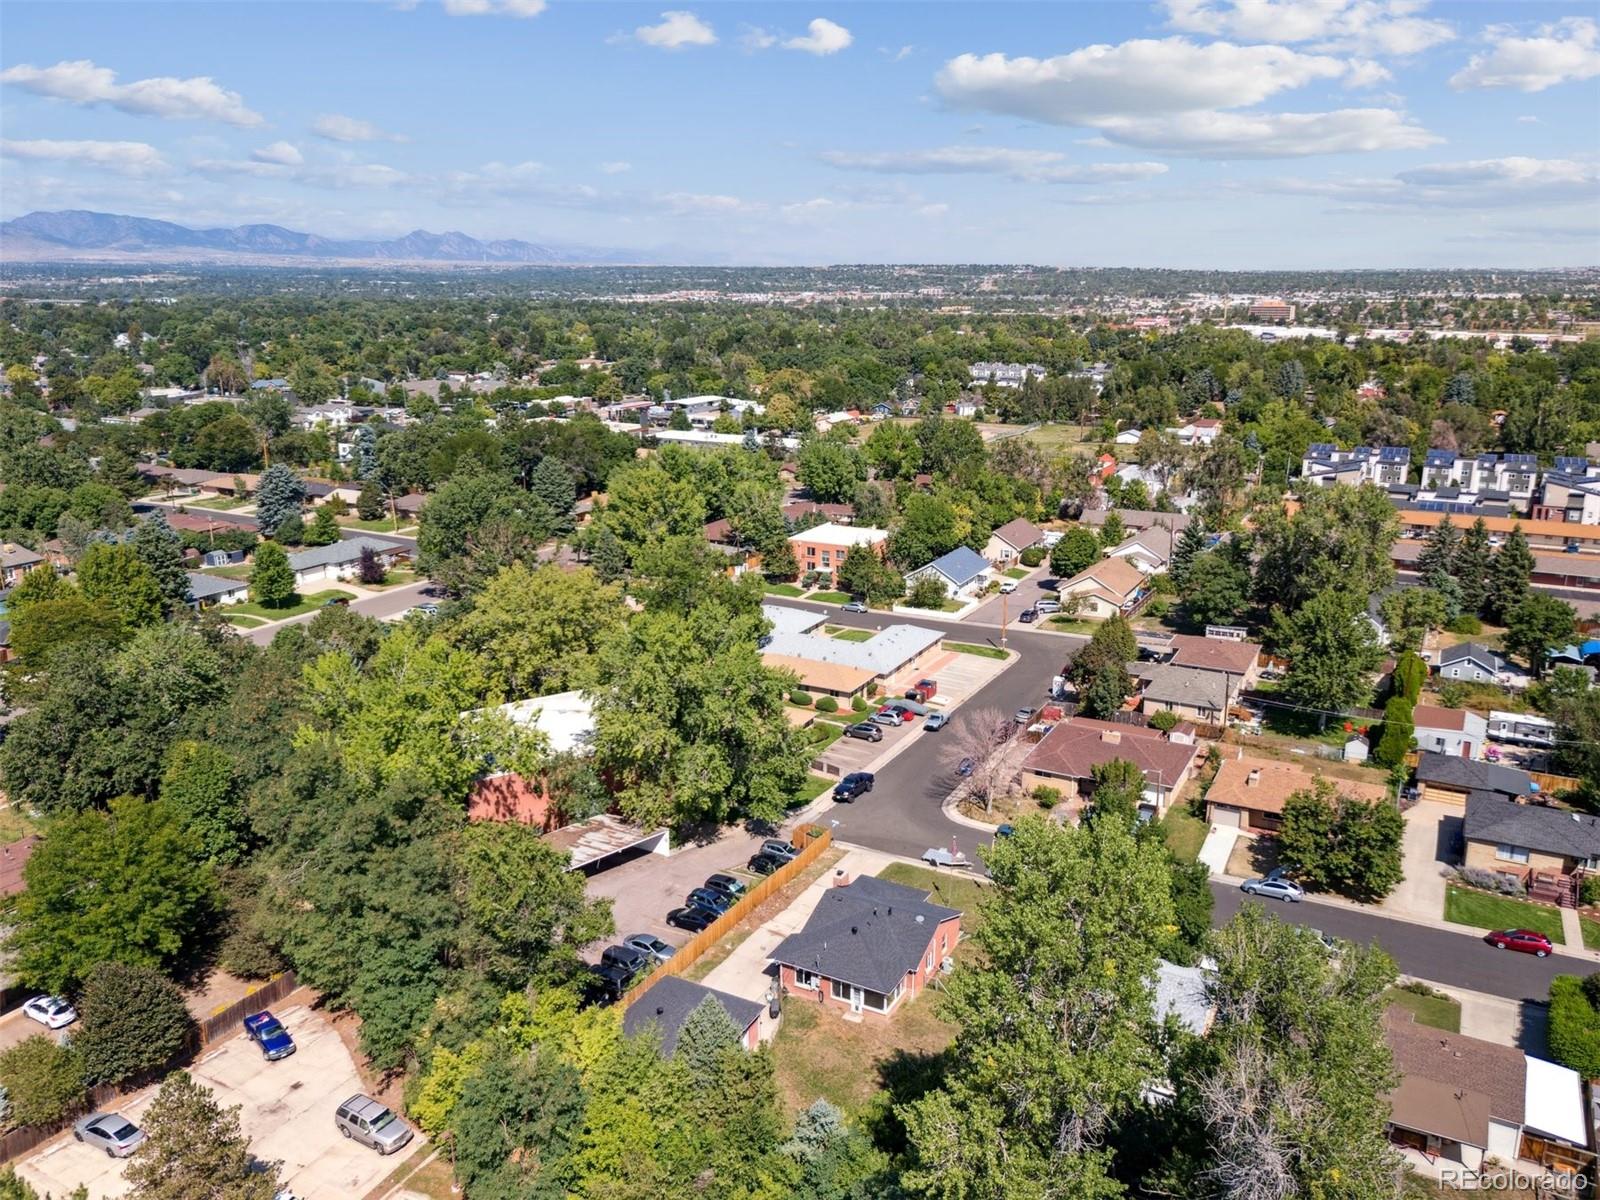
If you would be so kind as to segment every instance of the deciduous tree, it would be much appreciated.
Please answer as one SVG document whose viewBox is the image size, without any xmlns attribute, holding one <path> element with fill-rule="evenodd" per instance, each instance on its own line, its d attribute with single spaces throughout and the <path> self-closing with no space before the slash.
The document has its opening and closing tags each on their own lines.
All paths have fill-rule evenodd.
<svg viewBox="0 0 1600 1200">
<path fill-rule="evenodd" d="M 187 1072 L 178 1071 L 165 1079 L 140 1122 L 147 1139 L 124 1172 L 134 1200 L 271 1200 L 279 1189 L 279 1163 L 260 1163 L 252 1153 L 239 1121 L 240 1106 L 221 1108 L 210 1089 L 196 1082 Z"/>
<path fill-rule="evenodd" d="M 1297 877 L 1316 890 L 1331 890 L 1360 901 L 1378 901 L 1402 880 L 1401 841 L 1405 824 L 1396 805 L 1387 799 L 1375 801 L 1342 793 L 1326 778 L 1318 778 L 1313 787 L 1292 793 L 1285 802 L 1280 840 L 1283 860 L 1293 866 Z"/>
<path fill-rule="evenodd" d="M 1094 533 L 1084 526 L 1075 526 L 1066 532 L 1051 550 L 1049 562 L 1051 573 L 1062 579 L 1071 578 L 1097 561 L 1101 555 L 1100 544 Z"/>
<path fill-rule="evenodd" d="M 87 976 L 77 1004 L 81 1022 L 74 1035 L 74 1047 L 82 1054 L 86 1076 L 92 1082 L 117 1084 L 167 1065 L 183 1047 L 193 1024 L 182 994 L 163 974 L 148 967 L 109 962 L 96 965 Z"/>
<path fill-rule="evenodd" d="M 250 594 L 254 602 L 270 607 L 282 607 L 291 603 L 295 595 L 296 577 L 284 548 L 274 541 L 265 541 L 256 548 L 250 576 Z"/>
<path fill-rule="evenodd" d="M 132 546 L 127 544 L 95 543 L 86 551 L 76 568 L 78 585 L 84 599 L 117 614 L 130 629 L 160 621 L 163 613 L 164 599 L 160 583 Z"/>
<path fill-rule="evenodd" d="M 1550 652 L 1571 642 L 1576 625 L 1576 610 L 1569 604 L 1541 593 L 1530 593 L 1506 613 L 1505 647 L 1525 660 L 1536 677 L 1545 672 Z"/>
</svg>

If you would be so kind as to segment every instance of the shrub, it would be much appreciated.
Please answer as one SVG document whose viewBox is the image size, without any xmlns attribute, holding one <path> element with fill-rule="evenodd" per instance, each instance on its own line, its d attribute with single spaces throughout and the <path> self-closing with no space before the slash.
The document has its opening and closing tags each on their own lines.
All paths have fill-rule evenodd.
<svg viewBox="0 0 1600 1200">
<path fill-rule="evenodd" d="M 1515 877 L 1483 868 L 1464 865 L 1454 870 L 1456 881 L 1466 886 L 1505 895 L 1518 896 L 1524 894 L 1524 887 Z"/>
<path fill-rule="evenodd" d="M 1039 566 L 1044 560 L 1046 551 L 1041 547 L 1035 546 L 1022 550 L 1020 557 L 1020 561 L 1023 566 L 1031 568 Z"/>
<path fill-rule="evenodd" d="M 85 1076 L 95 1083 L 120 1083 L 165 1065 L 182 1047 L 193 1021 L 177 988 L 159 972 L 147 967 L 108 962 L 97 965 L 88 976 L 78 1005 L 82 1024 L 74 1038 L 74 1046 L 82 1056 Z"/>
<path fill-rule="evenodd" d="M 862 696 L 858 694 L 852 698 L 851 703 L 852 710 L 857 713 L 865 712 L 870 707 Z"/>
<path fill-rule="evenodd" d="M 1164 597 L 1157 596 L 1148 603 L 1145 610 L 1145 615 L 1153 619 L 1160 619 L 1167 615 L 1171 607 L 1170 601 Z"/>
<path fill-rule="evenodd" d="M 85 1076 L 81 1055 L 70 1046 L 62 1046 L 40 1033 L 28 1038 L 0 1055 L 0 1083 L 7 1091 L 16 1120 L 23 1124 L 46 1124 L 56 1121 L 81 1107 L 85 1092 Z"/>
<path fill-rule="evenodd" d="M 297 546 L 305 542 L 306 529 L 302 518 L 297 512 L 287 517 L 278 525 L 273 539 L 284 545 Z"/>
<path fill-rule="evenodd" d="M 878 696 L 881 690 L 880 686 L 876 681 L 868 684 L 867 694 L 869 698 L 874 698 Z"/>
<path fill-rule="evenodd" d="M 385 580 L 387 572 L 382 560 L 371 546 L 362 546 L 358 563 L 358 579 L 360 583 L 371 586 L 382 584 Z"/>
<path fill-rule="evenodd" d="M 1581 903 L 1585 905 L 1600 905 L 1600 874 L 1591 873 L 1585 876 L 1581 884 L 1580 897 Z"/>
<path fill-rule="evenodd" d="M 1446 708 L 1456 709 L 1464 708 L 1468 700 L 1469 692 L 1466 686 L 1458 681 L 1451 680 L 1443 683 L 1438 689 L 1441 705 Z"/>
<path fill-rule="evenodd" d="M 1039 785 L 1032 791 L 1032 797 L 1041 808 L 1048 809 L 1053 808 L 1061 799 L 1061 790 L 1057 788 L 1043 785 Z"/>
<path fill-rule="evenodd" d="M 1587 992 L 1600 989 L 1600 983 L 1591 987 L 1600 975 L 1590 975 L 1586 981 L 1570 975 L 1561 975 L 1552 980 L 1549 996 L 1548 1044 L 1553 1058 L 1585 1078 L 1600 1078 L 1600 1011 L 1592 1002 Z"/>
<path fill-rule="evenodd" d="M 928 609 L 941 609 L 948 598 L 944 585 L 936 578 L 930 575 L 920 579 L 911 587 L 906 600 L 907 606 Z"/>
<path fill-rule="evenodd" d="M 799 690 L 790 693 L 790 700 L 792 704 L 802 707 L 810 707 L 813 703 L 813 697 L 809 694 Z"/>
<path fill-rule="evenodd" d="M 1451 632 L 1463 635 L 1474 636 L 1482 633 L 1482 622 L 1475 616 L 1464 613 L 1449 622 L 1446 627 Z"/>
<path fill-rule="evenodd" d="M 825 695 L 818 698 L 815 705 L 816 709 L 820 712 L 829 713 L 834 713 L 838 711 L 838 702 L 833 696 Z"/>
<path fill-rule="evenodd" d="M 1161 710 L 1151 715 L 1148 721 L 1149 726 L 1162 732 L 1168 732 L 1180 722 L 1181 718 L 1174 712 L 1170 710 Z"/>
</svg>

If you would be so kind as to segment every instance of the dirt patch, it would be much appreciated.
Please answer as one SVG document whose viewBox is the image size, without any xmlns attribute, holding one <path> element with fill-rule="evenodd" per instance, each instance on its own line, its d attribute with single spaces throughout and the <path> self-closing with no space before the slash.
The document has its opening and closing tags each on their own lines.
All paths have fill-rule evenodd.
<svg viewBox="0 0 1600 1200">
<path fill-rule="evenodd" d="M 249 981 L 233 975 L 219 968 L 215 968 L 208 972 L 198 984 L 184 991 L 185 1002 L 192 1016 L 199 1022 L 216 1015 L 262 985 L 262 981 Z"/>
<path fill-rule="evenodd" d="M 1227 874 L 1242 877 L 1256 877 L 1263 876 L 1279 864 L 1279 844 L 1275 838 L 1241 837 L 1236 840 L 1227 865 Z"/>
</svg>

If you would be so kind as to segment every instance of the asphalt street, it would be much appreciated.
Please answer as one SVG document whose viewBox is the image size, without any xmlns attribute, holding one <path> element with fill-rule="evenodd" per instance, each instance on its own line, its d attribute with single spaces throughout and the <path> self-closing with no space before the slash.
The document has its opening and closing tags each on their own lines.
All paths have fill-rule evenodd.
<svg viewBox="0 0 1600 1200">
<path fill-rule="evenodd" d="M 381 619 L 402 613 L 426 599 L 433 585 L 425 581 L 420 581 L 387 590 L 375 595 L 351 601 L 350 609 L 365 616 Z M 257 645 L 269 645 L 279 630 L 291 625 L 310 622 L 320 609 L 287 620 L 246 630 L 243 635 Z"/>
<path fill-rule="evenodd" d="M 1007 631 L 1007 647 L 1019 651 L 1020 659 L 967 702 L 944 731 L 919 735 L 919 742 L 890 761 L 876 775 L 874 791 L 862 802 L 834 807 L 823 819 L 838 822 L 833 831 L 837 839 L 890 853 L 918 858 L 931 847 L 957 848 L 977 862 L 976 851 L 992 839 L 980 831 L 948 820 L 941 808 L 953 785 L 948 740 L 980 711 L 993 710 L 1007 714 L 1024 705 L 1035 706 L 1045 700 L 1050 679 L 1086 639 L 1012 628 Z M 1213 883 L 1215 922 L 1224 924 L 1245 903 L 1267 904 L 1275 915 L 1357 943 L 1377 942 L 1395 959 L 1402 973 L 1443 984 L 1519 1000 L 1546 1000 L 1550 981 L 1558 974 L 1581 974 L 1600 968 L 1600 955 L 1593 965 L 1561 954 L 1544 960 L 1495 949 L 1473 936 L 1313 901 L 1295 905 L 1246 897 L 1233 884 Z M 833 608 L 774 599 L 828 613 L 830 623 L 877 629 L 901 621 L 943 628 L 954 641 L 998 645 L 999 629 L 890 613 L 848 614 Z"/>
</svg>

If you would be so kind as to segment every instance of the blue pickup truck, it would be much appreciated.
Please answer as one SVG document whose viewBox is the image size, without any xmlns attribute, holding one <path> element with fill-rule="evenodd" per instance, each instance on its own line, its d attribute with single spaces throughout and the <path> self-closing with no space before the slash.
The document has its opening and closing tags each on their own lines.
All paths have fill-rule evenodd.
<svg viewBox="0 0 1600 1200">
<path fill-rule="evenodd" d="M 296 1047 L 291 1035 L 270 1011 L 263 1011 L 245 1017 L 244 1026 L 246 1034 L 259 1045 L 265 1059 L 269 1061 L 279 1060 L 295 1053 Z"/>
</svg>

